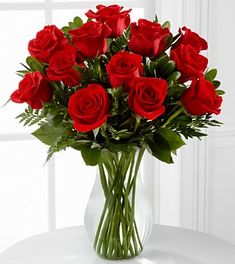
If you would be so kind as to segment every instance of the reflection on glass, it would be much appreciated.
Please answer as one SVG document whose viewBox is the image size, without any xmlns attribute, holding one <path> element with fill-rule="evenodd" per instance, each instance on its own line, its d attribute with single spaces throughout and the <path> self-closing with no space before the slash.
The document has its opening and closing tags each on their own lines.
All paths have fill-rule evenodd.
<svg viewBox="0 0 235 264">
<path fill-rule="evenodd" d="M 84 213 L 91 190 L 94 183 L 96 172 L 96 167 L 86 166 L 81 157 L 80 152 L 72 149 L 67 149 L 66 152 L 61 152 L 57 154 L 55 159 L 56 171 L 56 227 L 61 228 L 69 226 L 79 225 L 83 224 Z"/>
</svg>

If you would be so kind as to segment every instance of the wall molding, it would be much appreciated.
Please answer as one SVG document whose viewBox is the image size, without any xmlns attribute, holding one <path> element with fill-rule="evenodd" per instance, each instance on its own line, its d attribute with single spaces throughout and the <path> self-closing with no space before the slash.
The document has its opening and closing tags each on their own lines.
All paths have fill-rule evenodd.
<svg viewBox="0 0 235 264">
<path fill-rule="evenodd" d="M 207 159 L 208 157 L 208 149 L 210 138 L 208 137 L 199 141 L 194 139 L 193 142 L 184 148 L 181 163 L 182 170 L 181 171 L 181 213 L 180 211 L 181 219 L 181 225 L 184 227 L 200 231 L 205 232 L 207 228 L 207 195 L 208 173 Z M 208 39 L 209 33 L 209 0 L 203 0 L 195 1 L 183 0 L 182 7 L 182 23 L 196 31 L 205 38 Z M 190 168 L 184 168 L 185 163 Z M 188 199 L 186 203 L 185 199 Z"/>
</svg>

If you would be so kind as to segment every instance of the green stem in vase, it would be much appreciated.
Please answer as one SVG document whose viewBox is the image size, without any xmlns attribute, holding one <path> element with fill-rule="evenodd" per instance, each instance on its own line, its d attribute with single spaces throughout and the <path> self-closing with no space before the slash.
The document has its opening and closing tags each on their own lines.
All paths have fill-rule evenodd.
<svg viewBox="0 0 235 264">
<path fill-rule="evenodd" d="M 99 255 L 109 259 L 125 259 L 136 256 L 142 251 L 143 247 L 139 235 L 135 219 L 135 206 L 136 184 L 136 180 L 144 150 L 133 150 L 115 154 L 106 152 L 103 155 L 99 167 L 101 182 L 104 191 L 105 201 L 104 207 L 100 219 L 96 233 L 94 244 L 94 248 Z"/>
</svg>

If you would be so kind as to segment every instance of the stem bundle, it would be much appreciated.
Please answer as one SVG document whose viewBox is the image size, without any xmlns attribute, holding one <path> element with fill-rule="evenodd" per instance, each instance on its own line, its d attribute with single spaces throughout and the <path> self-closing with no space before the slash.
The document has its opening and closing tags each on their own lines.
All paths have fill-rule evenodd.
<svg viewBox="0 0 235 264">
<path fill-rule="evenodd" d="M 136 180 L 144 150 L 135 150 L 131 150 L 119 153 L 114 153 L 104 150 L 102 154 L 102 158 L 99 164 L 99 170 L 101 182 L 103 188 L 105 199 L 105 204 L 98 224 L 94 244 L 95 251 L 101 256 L 108 259 L 126 259 L 137 256 L 143 249 L 142 243 L 140 238 L 135 220 L 135 206 L 136 184 Z"/>
</svg>

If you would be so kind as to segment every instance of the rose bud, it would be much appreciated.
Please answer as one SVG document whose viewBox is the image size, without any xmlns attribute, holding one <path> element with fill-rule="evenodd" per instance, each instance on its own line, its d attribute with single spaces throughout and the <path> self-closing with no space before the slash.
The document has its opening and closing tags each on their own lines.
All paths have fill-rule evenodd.
<svg viewBox="0 0 235 264">
<path fill-rule="evenodd" d="M 143 72 L 142 59 L 143 58 L 139 55 L 128 52 L 121 52 L 123 51 L 116 53 L 111 59 L 107 66 L 107 71 L 112 88 L 113 87 L 119 87 L 121 86 L 128 90 L 129 83 L 132 78 L 141 76 Z"/>
<path fill-rule="evenodd" d="M 91 10 L 90 10 L 86 13 L 87 17 L 96 19 L 96 21 L 103 23 L 108 25 L 111 30 L 109 37 L 115 38 L 123 34 L 123 31 L 129 26 L 130 22 L 130 17 L 129 12 L 130 14 L 131 9 L 125 10 L 127 11 L 122 11 L 123 7 L 121 7 L 118 5 L 112 5 L 108 6 L 100 5 L 95 6 L 98 10 L 96 13 Z"/>
</svg>

